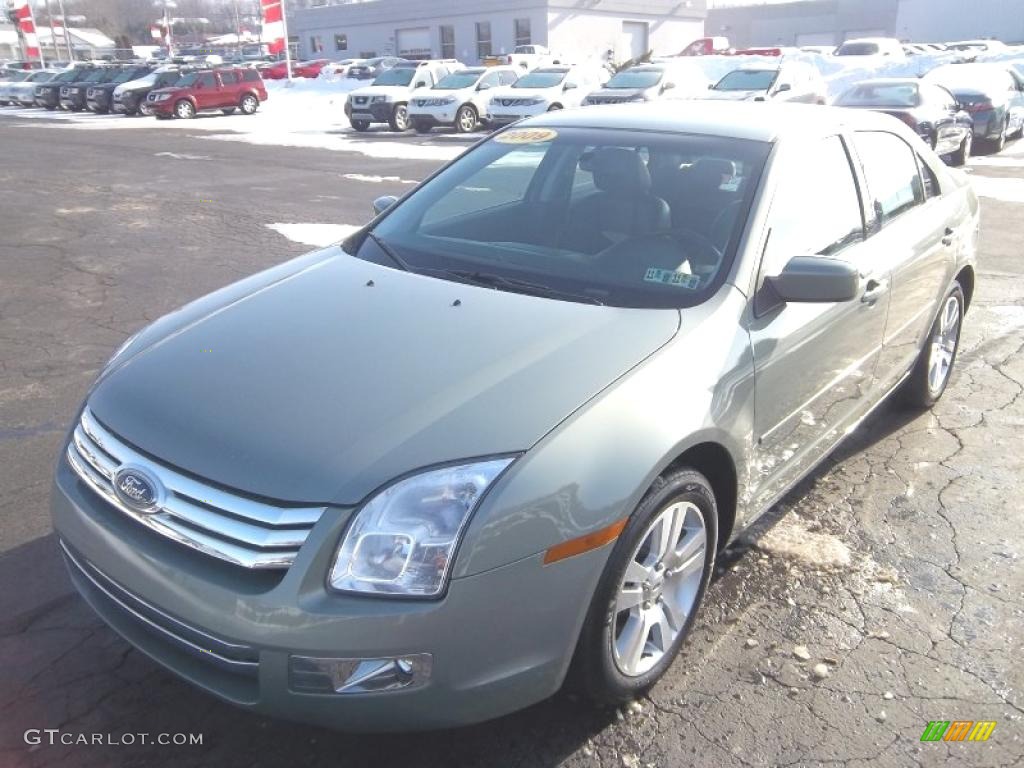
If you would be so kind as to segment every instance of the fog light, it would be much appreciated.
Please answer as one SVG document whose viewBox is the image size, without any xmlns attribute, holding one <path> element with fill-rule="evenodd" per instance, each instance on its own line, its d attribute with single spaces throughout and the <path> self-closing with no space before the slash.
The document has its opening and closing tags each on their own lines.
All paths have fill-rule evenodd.
<svg viewBox="0 0 1024 768">
<path fill-rule="evenodd" d="M 359 659 L 355 658 L 327 658 L 300 656 L 289 656 L 289 686 L 291 690 L 304 693 L 323 693 L 354 694 L 409 689 L 424 685 L 430 677 L 432 666 L 432 655 L 427 653 L 388 658 Z"/>
</svg>

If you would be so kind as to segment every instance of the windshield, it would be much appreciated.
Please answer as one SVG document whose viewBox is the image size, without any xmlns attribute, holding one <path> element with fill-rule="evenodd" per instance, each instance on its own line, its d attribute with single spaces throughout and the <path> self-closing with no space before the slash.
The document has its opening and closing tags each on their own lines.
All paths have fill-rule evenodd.
<svg viewBox="0 0 1024 768">
<path fill-rule="evenodd" d="M 710 136 L 581 128 L 510 129 L 473 149 L 422 186 L 381 220 L 371 233 L 346 244 L 360 258 L 441 278 L 566 300 L 629 307 L 686 307 L 702 303 L 718 289 L 730 265 L 771 144 Z"/>
<path fill-rule="evenodd" d="M 385 71 L 374 80 L 372 85 L 377 86 L 406 86 L 410 84 L 416 72 L 414 68 L 393 68 Z"/>
<path fill-rule="evenodd" d="M 998 67 L 992 67 L 985 65 L 970 65 L 961 64 L 941 67 L 931 71 L 925 76 L 927 81 L 940 84 L 951 90 L 968 90 L 982 92 L 999 89 L 999 83 L 1008 77 L 1008 73 Z"/>
<path fill-rule="evenodd" d="M 145 73 L 148 70 L 126 70 L 120 74 L 111 82 L 118 83 L 124 83 L 135 79 Z"/>
<path fill-rule="evenodd" d="M 29 82 L 45 82 L 50 80 L 54 78 L 56 73 L 48 72 L 34 72 L 28 79 Z"/>
<path fill-rule="evenodd" d="M 841 46 L 836 52 L 836 56 L 852 55 L 850 56 L 873 55 L 878 54 L 880 50 L 879 46 L 874 43 L 848 43 Z"/>
<path fill-rule="evenodd" d="M 101 81 L 108 73 L 106 69 L 95 69 L 86 76 L 81 79 L 81 82 L 93 83 Z"/>
<path fill-rule="evenodd" d="M 438 89 L 457 90 L 473 86 L 482 75 L 484 73 L 477 71 L 466 70 L 450 74 L 441 79 L 433 88 Z"/>
<path fill-rule="evenodd" d="M 854 87 L 843 94 L 836 102 L 839 106 L 909 107 L 918 106 L 918 89 L 915 83 L 897 83 L 877 84 L 865 83 Z"/>
<path fill-rule="evenodd" d="M 770 89 L 778 75 L 779 69 L 769 70 L 736 70 L 726 75 L 715 86 L 715 90 L 724 91 L 766 91 Z"/>
<path fill-rule="evenodd" d="M 615 74 L 604 87 L 611 89 L 646 89 L 657 85 L 661 80 L 664 73 L 659 70 L 628 70 Z"/>
<path fill-rule="evenodd" d="M 537 72 L 535 71 L 524 76 L 514 83 L 511 87 L 516 88 L 541 89 L 553 87 L 559 85 L 567 76 L 567 72 Z"/>
</svg>

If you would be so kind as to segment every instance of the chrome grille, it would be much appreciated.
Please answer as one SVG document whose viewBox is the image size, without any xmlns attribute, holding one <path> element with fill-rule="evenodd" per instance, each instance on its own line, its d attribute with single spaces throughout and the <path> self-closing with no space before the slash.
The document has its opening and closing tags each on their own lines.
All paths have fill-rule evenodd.
<svg viewBox="0 0 1024 768">
<path fill-rule="evenodd" d="M 501 106 L 507 107 L 516 106 L 524 106 L 533 104 L 532 99 L 518 98 L 503 98 L 498 100 Z"/>
<path fill-rule="evenodd" d="M 99 424 L 87 408 L 75 429 L 67 450 L 68 461 L 77 475 L 107 502 L 123 513 L 160 534 L 214 557 L 248 568 L 286 568 L 290 566 L 313 526 L 321 517 L 324 507 L 291 507 L 275 506 L 222 490 L 188 477 L 152 460 L 136 451 Z M 115 492 L 113 480 L 120 468 L 127 465 L 144 467 L 156 477 L 167 492 L 159 508 L 153 511 L 140 511 L 125 504 Z"/>
<path fill-rule="evenodd" d="M 430 106 L 443 106 L 447 103 L 444 99 L 436 98 L 426 98 L 415 100 L 417 106 L 421 107 Z"/>
</svg>

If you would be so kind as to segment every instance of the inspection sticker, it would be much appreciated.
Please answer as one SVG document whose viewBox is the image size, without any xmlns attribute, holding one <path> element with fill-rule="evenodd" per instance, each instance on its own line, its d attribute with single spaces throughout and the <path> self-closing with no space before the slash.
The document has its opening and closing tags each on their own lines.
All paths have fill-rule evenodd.
<svg viewBox="0 0 1024 768">
<path fill-rule="evenodd" d="M 681 287 L 692 290 L 696 290 L 700 284 L 700 276 L 656 268 L 649 268 L 646 272 L 644 278 L 645 282 L 651 282 Z"/>
<path fill-rule="evenodd" d="M 548 142 L 553 140 L 558 136 L 557 131 L 546 128 L 525 128 L 506 131 L 494 137 L 495 142 L 507 144 L 527 144 Z"/>
</svg>

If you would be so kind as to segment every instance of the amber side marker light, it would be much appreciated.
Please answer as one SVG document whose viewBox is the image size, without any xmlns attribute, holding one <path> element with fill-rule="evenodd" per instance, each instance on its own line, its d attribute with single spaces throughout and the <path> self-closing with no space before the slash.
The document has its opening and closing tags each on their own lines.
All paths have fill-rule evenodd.
<svg viewBox="0 0 1024 768">
<path fill-rule="evenodd" d="M 604 528 L 561 543 L 550 548 L 546 551 L 543 562 L 546 565 L 581 554 L 591 550 L 599 548 L 617 539 L 628 522 L 628 517 Z"/>
</svg>

